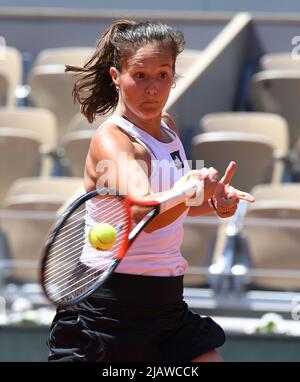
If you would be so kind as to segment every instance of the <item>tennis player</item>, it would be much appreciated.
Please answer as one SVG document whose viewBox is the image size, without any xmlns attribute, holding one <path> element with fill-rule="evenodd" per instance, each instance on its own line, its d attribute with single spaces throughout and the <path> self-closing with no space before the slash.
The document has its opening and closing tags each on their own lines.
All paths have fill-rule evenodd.
<svg viewBox="0 0 300 382">
<path fill-rule="evenodd" d="M 183 236 L 183 220 L 188 215 L 196 216 L 216 213 L 221 217 L 230 217 L 235 213 L 239 199 L 254 201 L 252 196 L 229 186 L 236 168 L 234 161 L 230 163 L 224 176 L 218 181 L 218 172 L 213 168 L 191 171 L 174 122 L 163 110 L 174 82 L 176 57 L 183 50 L 184 39 L 181 33 L 162 23 L 121 20 L 111 25 L 100 37 L 95 53 L 83 67 L 66 66 L 66 70 L 78 74 L 73 93 L 74 97 L 81 105 L 82 112 L 91 123 L 97 115 L 113 112 L 98 129 L 91 142 L 86 161 L 84 180 L 86 192 L 104 186 L 115 188 L 118 192 L 137 197 L 152 198 L 194 177 L 204 180 L 204 202 L 190 207 L 183 203 L 156 217 L 135 241 L 111 277 L 87 299 L 75 306 L 58 310 L 53 322 L 48 342 L 50 349 L 49 360 L 54 361 L 210 361 L 223 361 L 216 349 L 226 341 L 222 328 L 209 317 L 202 317 L 190 311 L 183 299 L 183 276 L 187 268 L 187 261 L 181 256 L 180 247 Z M 133 213 L 135 222 L 139 221 L 146 213 L 144 208 L 136 207 Z"/>
</svg>

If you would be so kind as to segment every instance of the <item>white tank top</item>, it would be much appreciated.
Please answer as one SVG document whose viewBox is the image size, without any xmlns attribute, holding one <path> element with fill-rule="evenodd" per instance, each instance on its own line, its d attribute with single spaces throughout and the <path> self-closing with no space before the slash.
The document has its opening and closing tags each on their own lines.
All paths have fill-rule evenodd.
<svg viewBox="0 0 300 382">
<path fill-rule="evenodd" d="M 176 220 L 167 226 L 152 232 L 152 233 L 141 232 L 127 252 L 127 253 L 114 272 L 132 274 L 158 276 L 176 276 L 183 275 L 187 268 L 187 263 L 180 253 L 180 248 L 183 237 L 183 222 L 187 214 L 187 210 L 182 214 Z M 111 116 L 103 123 L 111 123 L 115 124 L 122 130 L 135 139 L 138 143 L 142 144 L 151 156 L 151 174 L 149 178 L 150 185 L 153 192 L 159 192 L 167 190 L 173 187 L 174 183 L 190 170 L 183 147 L 179 138 L 175 132 L 168 127 L 164 121 L 161 122 L 161 128 L 165 130 L 170 137 L 170 142 L 166 143 L 159 141 L 143 130 L 134 125 L 126 119 L 116 116 Z"/>
</svg>

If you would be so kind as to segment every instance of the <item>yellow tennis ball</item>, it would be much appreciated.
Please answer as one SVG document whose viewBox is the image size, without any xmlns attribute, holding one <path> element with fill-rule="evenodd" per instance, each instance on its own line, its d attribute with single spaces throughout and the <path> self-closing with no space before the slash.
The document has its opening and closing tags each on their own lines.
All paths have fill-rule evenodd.
<svg viewBox="0 0 300 382">
<path fill-rule="evenodd" d="M 89 233 L 89 240 L 91 244 L 95 249 L 100 250 L 109 250 L 112 248 L 116 241 L 117 237 L 117 233 L 115 229 L 111 224 L 105 223 L 99 223 L 92 227 Z"/>
</svg>

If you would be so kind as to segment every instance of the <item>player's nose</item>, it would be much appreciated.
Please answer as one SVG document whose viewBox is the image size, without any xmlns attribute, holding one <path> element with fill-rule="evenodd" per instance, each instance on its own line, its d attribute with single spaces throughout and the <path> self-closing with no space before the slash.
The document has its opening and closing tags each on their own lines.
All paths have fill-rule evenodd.
<svg viewBox="0 0 300 382">
<path fill-rule="evenodd" d="M 151 96 L 152 96 L 156 95 L 158 91 L 157 86 L 155 83 L 155 81 L 150 81 L 152 82 L 149 82 L 145 90 L 146 95 Z"/>
</svg>

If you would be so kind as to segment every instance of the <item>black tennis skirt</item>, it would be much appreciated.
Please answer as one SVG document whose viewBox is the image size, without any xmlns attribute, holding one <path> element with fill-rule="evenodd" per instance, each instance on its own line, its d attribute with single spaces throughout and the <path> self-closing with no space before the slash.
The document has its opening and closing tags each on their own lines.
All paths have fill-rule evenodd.
<svg viewBox="0 0 300 382">
<path fill-rule="evenodd" d="M 203 317 L 190 311 L 183 299 L 183 276 L 169 277 L 144 276 L 115 273 L 102 286 L 87 299 L 75 306 L 58 310 L 52 324 L 48 342 L 50 350 L 49 361 L 61 361 L 120 362 L 124 361 L 133 362 L 149 361 L 153 362 L 176 361 L 189 361 L 198 356 L 223 344 L 225 340 L 225 336 L 221 327 L 208 317 Z"/>
</svg>

